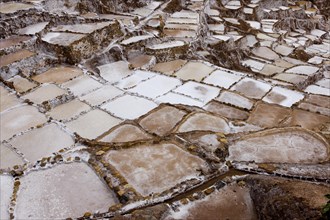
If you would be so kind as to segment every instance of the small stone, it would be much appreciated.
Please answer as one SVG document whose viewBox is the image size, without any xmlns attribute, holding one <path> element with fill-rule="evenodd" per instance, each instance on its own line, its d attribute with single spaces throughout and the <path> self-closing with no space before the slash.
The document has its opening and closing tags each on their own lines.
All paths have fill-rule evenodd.
<svg viewBox="0 0 330 220">
<path fill-rule="evenodd" d="M 97 152 L 96 151 L 96 156 L 100 156 L 104 154 L 106 152 L 102 150 L 101 150 Z"/>
<path fill-rule="evenodd" d="M 229 144 L 228 143 L 227 139 L 223 138 L 219 138 L 221 139 L 219 141 L 225 144 Z"/>
<path fill-rule="evenodd" d="M 84 215 L 85 218 L 87 218 L 91 217 L 92 214 L 90 212 L 86 212 Z"/>
<path fill-rule="evenodd" d="M 232 168 L 233 167 L 231 162 L 230 161 L 226 161 L 226 165 L 230 168 Z"/>
<path fill-rule="evenodd" d="M 188 204 L 189 202 L 190 201 L 186 198 L 182 199 L 179 201 L 184 205 Z"/>
<path fill-rule="evenodd" d="M 122 207 L 122 204 L 118 204 L 114 205 L 108 208 L 110 209 L 107 211 L 111 212 L 114 212 L 118 210 Z"/>
<path fill-rule="evenodd" d="M 269 164 L 258 164 L 258 167 L 261 169 L 265 170 L 266 172 L 273 173 L 276 169 L 277 168 L 273 165 Z"/>
<path fill-rule="evenodd" d="M 119 196 L 123 196 L 125 194 L 125 190 L 122 190 L 122 189 L 117 192 L 117 193 Z"/>
<path fill-rule="evenodd" d="M 247 184 L 243 181 L 239 181 L 237 184 L 241 187 L 245 187 L 246 185 Z"/>
<path fill-rule="evenodd" d="M 220 132 L 217 132 L 216 135 L 222 138 L 226 138 L 225 134 Z"/>
<path fill-rule="evenodd" d="M 188 150 L 192 151 L 196 151 L 197 147 L 193 145 L 190 145 L 188 148 Z"/>
<path fill-rule="evenodd" d="M 211 187 L 205 190 L 204 191 L 205 194 L 208 195 L 215 191 L 215 188 L 213 187 Z"/>
<path fill-rule="evenodd" d="M 14 183 L 14 187 L 19 187 L 20 185 L 20 181 L 15 181 Z"/>
</svg>

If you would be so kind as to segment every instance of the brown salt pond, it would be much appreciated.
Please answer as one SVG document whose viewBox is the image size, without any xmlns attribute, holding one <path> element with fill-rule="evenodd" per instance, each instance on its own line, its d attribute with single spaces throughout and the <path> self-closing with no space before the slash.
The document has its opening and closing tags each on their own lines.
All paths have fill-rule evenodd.
<svg viewBox="0 0 330 220">
<path fill-rule="evenodd" d="M 0 49 L 8 48 L 9 47 L 19 44 L 21 42 L 23 42 L 31 39 L 31 37 L 27 36 L 12 36 L 6 39 L 1 39 L 0 42 Z"/>
<path fill-rule="evenodd" d="M 117 169 L 138 192 L 145 196 L 155 193 L 159 193 L 164 191 L 187 179 L 199 176 L 198 169 L 206 169 L 207 167 L 206 163 L 198 157 L 190 154 L 174 144 L 168 143 L 162 143 L 164 144 L 150 145 L 144 145 L 116 151 L 110 151 L 105 155 L 105 159 Z"/>
<path fill-rule="evenodd" d="M 103 137 L 100 141 L 105 142 L 126 142 L 142 140 L 150 139 L 153 137 L 152 136 L 148 134 L 141 129 L 136 126 L 128 124 L 124 124 L 116 128 L 108 134 Z"/>
<path fill-rule="evenodd" d="M 151 113 L 140 121 L 140 125 L 146 130 L 152 133 L 154 133 L 161 136 L 164 135 L 174 128 L 176 124 L 180 121 L 186 113 L 186 112 L 170 106 L 166 106 L 161 108 L 156 111 Z"/>
<path fill-rule="evenodd" d="M 258 219 L 256 212 L 253 205 L 253 202 L 250 196 L 250 190 L 246 187 L 241 187 L 236 184 L 231 184 L 224 187 L 208 196 L 203 199 L 191 202 L 185 205 L 179 207 L 177 212 L 173 211 L 167 216 L 164 218 L 167 220 L 181 219 L 194 220 L 199 220 L 203 219 L 208 220 L 240 219 L 249 220 L 254 220 Z"/>
<path fill-rule="evenodd" d="M 0 68 L 8 65 L 13 63 L 24 59 L 32 56 L 36 54 L 28 50 L 24 49 L 19 51 L 6 55 L 2 56 L 0 60 Z"/>
<path fill-rule="evenodd" d="M 213 115 L 206 113 L 196 113 L 189 115 L 191 116 L 179 126 L 178 132 L 186 132 L 200 130 L 217 132 L 221 132 L 228 133 L 230 129 L 227 122 L 224 118 Z"/>
<path fill-rule="evenodd" d="M 83 74 L 82 70 L 78 68 L 72 67 L 60 66 L 49 69 L 48 71 L 47 71 L 41 74 L 33 76 L 32 79 L 40 83 L 55 83 L 59 84 L 63 83 L 67 81 Z"/>
</svg>

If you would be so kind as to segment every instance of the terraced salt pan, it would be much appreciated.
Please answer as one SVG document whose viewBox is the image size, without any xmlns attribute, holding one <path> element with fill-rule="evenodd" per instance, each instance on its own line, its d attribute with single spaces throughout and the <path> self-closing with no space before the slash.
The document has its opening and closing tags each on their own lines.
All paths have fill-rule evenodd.
<svg viewBox="0 0 330 220">
<path fill-rule="evenodd" d="M 84 111 L 88 111 L 90 108 L 90 106 L 76 99 L 74 100 L 69 102 L 61 105 L 59 105 L 52 109 L 47 113 L 46 114 L 53 118 L 57 120 L 69 120 L 77 116 L 82 112 Z"/>
<path fill-rule="evenodd" d="M 322 79 L 316 82 L 316 85 L 329 89 L 330 89 L 330 79 L 325 78 L 323 79 Z"/>
<path fill-rule="evenodd" d="M 150 19 L 147 23 L 148 26 L 151 27 L 156 28 L 160 27 L 160 20 L 155 18 L 156 19 Z"/>
<path fill-rule="evenodd" d="M 78 68 L 73 67 L 59 66 L 50 69 L 43 73 L 38 75 L 32 76 L 32 79 L 40 83 L 55 83 L 60 84 L 68 81 L 83 74 L 82 70 Z"/>
<path fill-rule="evenodd" d="M 229 119 L 238 120 L 246 120 L 249 116 L 248 112 L 236 108 L 225 104 L 220 103 L 216 101 L 212 101 L 202 108 L 206 109 L 209 112 L 225 117 Z"/>
<path fill-rule="evenodd" d="M 276 79 L 291 83 L 296 84 L 298 84 L 305 81 L 308 77 L 308 76 L 294 74 L 286 73 L 281 73 L 276 75 L 272 78 Z"/>
<path fill-rule="evenodd" d="M 315 105 L 308 103 L 300 103 L 298 107 L 301 109 L 302 109 L 312 112 L 319 113 L 323 115 L 329 116 L 330 118 L 330 109 L 328 108 L 326 108 Z"/>
<path fill-rule="evenodd" d="M 95 106 L 99 105 L 107 101 L 119 96 L 123 94 L 124 92 L 111 85 L 107 85 L 102 87 L 101 88 L 96 90 L 81 97 L 80 98 L 80 99 L 85 101 L 89 104 Z"/>
<path fill-rule="evenodd" d="M 45 123 L 47 120 L 45 116 L 39 112 L 36 107 L 25 105 L 24 106 L 20 106 L 12 109 L 12 110 L 1 113 L 1 118 L 0 122 L 1 126 L 1 141 L 5 140 L 13 136 L 13 135 L 26 130 L 32 127 Z"/>
<path fill-rule="evenodd" d="M 137 118 L 145 114 L 156 107 L 157 107 L 157 104 L 149 100 L 140 97 L 129 95 L 127 94 L 103 105 L 100 107 L 114 115 L 123 119 L 130 119 L 132 120 Z"/>
<path fill-rule="evenodd" d="M 329 53 L 328 47 L 330 46 L 326 44 L 313 44 L 311 45 L 310 46 L 306 48 L 306 52 L 307 52 L 311 54 L 320 55 L 320 54 L 325 55 Z"/>
<path fill-rule="evenodd" d="M 36 54 L 28 50 L 24 49 L 23 49 L 12 53 L 9 53 L 11 54 L 1 56 L 0 63 L 0 68 L 6 66 L 7 66 L 15 62 L 20 61 L 33 56 Z"/>
<path fill-rule="evenodd" d="M 257 72 L 261 71 L 264 67 L 265 65 L 266 64 L 255 60 L 249 59 L 244 61 L 243 61 L 240 63 L 244 66 L 250 67 L 252 71 Z"/>
<path fill-rule="evenodd" d="M 18 33 L 21 35 L 35 35 L 35 34 L 40 32 L 47 26 L 49 22 L 39 22 L 41 23 L 34 24 L 21 29 L 19 29 Z"/>
<path fill-rule="evenodd" d="M 312 31 L 311 29 L 311 34 L 320 38 L 321 37 L 327 33 L 327 32 L 324 31 L 319 29 L 313 29 Z"/>
<path fill-rule="evenodd" d="M 262 70 L 261 69 L 260 74 L 262 74 L 266 76 L 271 76 L 277 73 L 281 73 L 285 71 L 283 70 L 286 68 L 279 67 L 274 65 L 268 64 L 266 64 Z"/>
<path fill-rule="evenodd" d="M 17 92 L 22 93 L 34 88 L 38 85 L 34 82 L 29 81 L 29 80 L 18 75 L 17 75 L 7 81 L 12 82 L 14 87 Z"/>
<path fill-rule="evenodd" d="M 135 9 L 132 13 L 132 14 L 138 15 L 142 17 L 146 17 L 152 13 L 153 11 L 153 10 L 146 8 L 139 8 Z"/>
<path fill-rule="evenodd" d="M 181 18 L 180 18 L 171 17 L 167 19 L 166 22 L 167 23 L 185 24 L 196 24 L 196 25 L 198 24 L 198 20 L 197 19 Z"/>
<path fill-rule="evenodd" d="M 319 56 L 315 56 L 311 58 L 308 60 L 308 63 L 312 64 L 316 64 L 316 65 L 320 64 L 325 60 L 327 59 L 324 58 Z"/>
<path fill-rule="evenodd" d="M 208 26 L 210 31 L 215 32 L 217 34 L 223 34 L 225 29 L 225 25 L 223 24 L 209 24 Z M 217 35 L 212 35 L 215 36 Z M 224 36 L 226 35 L 221 35 Z"/>
<path fill-rule="evenodd" d="M 194 114 L 193 114 L 185 121 L 179 126 L 178 132 L 185 132 L 202 130 L 206 131 L 221 132 L 228 133 L 230 129 L 226 120 L 221 117 L 219 117 L 206 113 L 196 113 Z"/>
<path fill-rule="evenodd" d="M 77 119 L 70 122 L 66 123 L 66 126 L 72 131 L 77 133 L 84 138 L 93 139 L 97 138 L 99 136 L 109 130 L 113 127 L 121 123 L 121 120 L 110 115 L 105 112 L 98 109 L 95 109 L 81 116 Z"/>
<path fill-rule="evenodd" d="M 123 45 L 127 45 L 136 43 L 142 41 L 152 38 L 154 37 L 151 35 L 141 35 L 139 36 L 134 36 L 122 41 L 121 44 Z"/>
<path fill-rule="evenodd" d="M 25 158 L 31 162 L 34 162 L 44 157 L 47 157 L 53 155 L 51 154 L 57 152 L 62 149 L 70 147 L 75 143 L 72 137 L 58 127 L 56 124 L 52 123 L 41 128 L 35 129 L 15 138 L 10 141 L 10 144 L 24 154 Z"/>
<path fill-rule="evenodd" d="M 294 109 L 292 113 L 292 117 L 290 119 L 290 124 L 293 126 L 297 126 L 297 125 L 303 128 L 312 130 L 313 129 L 318 129 L 330 122 L 330 118 L 326 116 L 319 114 L 298 109 Z"/>
<path fill-rule="evenodd" d="M 90 77 L 86 75 L 84 75 L 79 77 L 62 84 L 62 86 L 70 90 L 73 94 L 77 96 L 81 96 L 99 88 L 103 86 L 103 84 L 102 84 Z"/>
<path fill-rule="evenodd" d="M 229 91 L 225 91 L 220 94 L 220 96 L 215 99 L 221 102 L 226 103 L 242 108 L 250 110 L 253 106 L 254 102 L 247 98 L 236 93 L 234 93 Z"/>
<path fill-rule="evenodd" d="M 245 37 L 247 42 L 246 43 L 247 46 L 249 47 L 253 47 L 259 42 L 254 35 L 246 35 Z"/>
<path fill-rule="evenodd" d="M 6 14 L 13 13 L 14 13 L 21 10 L 27 10 L 34 7 L 34 6 L 30 4 L 26 4 L 17 2 L 8 2 L 4 3 L 1 3 L 0 6 L 0 13 Z"/>
<path fill-rule="evenodd" d="M 22 42 L 27 41 L 31 39 L 31 37 L 27 36 L 14 36 L 16 35 L 12 36 L 8 38 L 4 39 L 0 39 L 0 49 L 8 48 L 9 47 L 20 44 Z"/>
<path fill-rule="evenodd" d="M 153 137 L 142 130 L 138 127 L 133 125 L 127 124 L 125 124 L 116 128 L 109 134 L 103 137 L 100 141 L 105 142 L 126 142 L 142 140 L 150 139 Z"/>
<path fill-rule="evenodd" d="M 168 23 L 165 25 L 165 29 L 183 30 L 192 31 L 197 31 L 198 29 L 198 25 L 190 24 L 180 24 Z"/>
<path fill-rule="evenodd" d="M 268 84 L 254 79 L 248 78 L 246 77 L 240 81 L 230 89 L 233 90 L 234 90 L 244 95 L 249 98 L 259 99 L 263 97 L 271 88 L 271 85 Z"/>
<path fill-rule="evenodd" d="M 240 25 L 240 24 L 238 20 L 239 19 L 231 18 L 224 18 L 225 21 L 230 25 Z"/>
<path fill-rule="evenodd" d="M 171 17 L 174 18 L 184 18 L 197 19 L 199 18 L 199 14 L 197 13 L 185 10 L 181 10 L 183 11 L 173 13 Z"/>
<path fill-rule="evenodd" d="M 23 165 L 24 163 L 23 159 L 12 149 L 9 147 L 3 144 L 0 144 L 0 169 L 14 168 L 13 167 L 13 166 L 18 165 Z"/>
<path fill-rule="evenodd" d="M 152 10 L 154 10 L 159 7 L 162 3 L 163 2 L 154 1 L 152 1 L 145 7 Z"/>
<path fill-rule="evenodd" d="M 86 36 L 85 34 L 70 33 L 60 32 L 49 32 L 42 37 L 42 40 L 50 44 L 58 45 L 63 46 L 69 46 L 73 43 L 80 40 Z"/>
<path fill-rule="evenodd" d="M 58 165 L 49 169 L 32 172 L 20 179 L 21 183 L 16 205 L 15 216 L 18 219 L 64 219 L 69 217 L 76 218 L 83 216 L 85 212 L 89 212 L 93 213 L 97 211 L 104 212 L 108 211 L 108 208 L 118 202 L 113 192 L 104 184 L 90 167 L 84 163 L 71 163 Z"/>
<path fill-rule="evenodd" d="M 276 45 L 274 48 L 275 51 L 280 54 L 284 56 L 287 56 L 293 52 L 294 48 L 284 45 Z"/>
<path fill-rule="evenodd" d="M 54 99 L 58 96 L 61 96 L 67 94 L 67 91 L 63 89 L 62 89 L 57 86 L 53 84 L 49 84 L 40 87 L 33 91 L 23 96 L 22 95 L 22 99 L 27 99 L 37 104 L 41 104 L 45 101 L 48 101 Z"/>
<path fill-rule="evenodd" d="M 313 104 L 327 108 L 329 108 L 330 110 L 330 97 L 323 96 L 317 95 L 308 95 L 305 100 L 305 102 L 311 103 Z"/>
<path fill-rule="evenodd" d="M 204 79 L 203 82 L 216 86 L 218 86 L 222 87 L 226 89 L 230 88 L 233 84 L 239 81 L 242 77 L 242 76 L 237 75 L 221 70 L 216 70 L 209 76 Z"/>
<path fill-rule="evenodd" d="M 189 204 L 177 207 L 178 211 L 171 211 L 165 218 L 165 220 L 184 219 L 190 220 L 195 219 L 211 219 L 215 220 L 230 219 L 236 219 L 253 220 L 257 219 L 257 215 L 254 207 L 252 198 L 250 197 L 250 193 L 248 188 L 239 186 L 235 184 L 231 184 L 224 187 L 219 190 L 214 192 L 210 195 L 202 199 L 191 202 Z"/>
<path fill-rule="evenodd" d="M 145 71 L 137 70 L 130 76 L 122 80 L 115 84 L 115 86 L 121 89 L 128 89 L 132 88 L 137 85 L 141 82 L 156 76 L 157 74 L 150 72 Z"/>
<path fill-rule="evenodd" d="M 154 50 L 170 49 L 171 48 L 180 47 L 185 45 L 185 42 L 181 41 L 171 41 L 163 43 L 162 43 L 149 46 L 148 47 L 149 49 Z"/>
<path fill-rule="evenodd" d="M 239 140 L 229 147 L 229 160 L 236 161 L 254 161 L 257 163 L 300 163 L 298 164 L 307 163 L 319 163 L 329 158 L 329 144 L 322 138 L 316 134 L 300 128 L 286 128 L 284 129 L 273 129 L 260 132 L 246 136 Z"/>
<path fill-rule="evenodd" d="M 160 72 L 167 75 L 171 75 L 176 71 L 180 69 L 187 61 L 178 59 L 180 60 L 169 61 L 169 62 L 158 63 L 154 66 L 152 67 L 152 71 Z"/>
<path fill-rule="evenodd" d="M 315 85 L 311 85 L 307 87 L 304 91 L 308 93 L 317 94 L 321 95 L 330 96 L 330 90 L 327 88 Z"/>
<path fill-rule="evenodd" d="M 20 105 L 21 103 L 20 99 L 18 99 L 15 95 L 10 93 L 2 86 L 0 86 L 0 112 L 2 112 L 13 107 Z"/>
<path fill-rule="evenodd" d="M 186 112 L 183 111 L 178 109 L 171 106 L 166 106 L 156 111 L 149 114 L 139 122 L 139 123 L 143 129 L 152 133 L 162 136 L 166 134 L 173 129 L 178 122 L 182 119 L 185 114 L 186 116 Z"/>
<path fill-rule="evenodd" d="M 175 78 L 160 75 L 156 75 L 156 76 L 150 79 L 140 83 L 138 85 L 131 89 L 129 89 L 129 92 L 136 93 L 142 96 L 148 97 L 153 99 L 162 95 L 177 87 L 182 84 L 180 80 Z"/>
<path fill-rule="evenodd" d="M 267 47 L 257 47 L 259 48 L 254 48 L 252 51 L 252 53 L 256 56 L 269 60 L 275 60 L 280 58 L 279 55 L 269 48 Z"/>
<path fill-rule="evenodd" d="M 1 175 L 0 176 L 0 202 L 1 200 L 0 207 L 0 219 L 10 219 L 10 216 L 8 211 L 10 203 L 10 197 L 12 196 L 14 184 L 13 178 L 11 176 Z"/>
<path fill-rule="evenodd" d="M 240 1 L 229 1 L 224 7 L 228 9 L 235 10 L 239 9 L 241 6 L 241 5 Z"/>
<path fill-rule="evenodd" d="M 176 76 L 184 80 L 191 80 L 200 81 L 205 77 L 209 75 L 210 73 L 214 71 L 214 68 L 202 63 L 196 62 L 188 62 L 187 64 L 183 66 L 180 70 L 175 73 Z"/>
<path fill-rule="evenodd" d="M 187 179 L 199 176 L 198 169 L 206 169 L 207 167 L 206 163 L 198 157 L 192 155 L 173 144 L 167 143 L 169 144 L 144 145 L 117 151 L 110 151 L 105 157 L 127 180 L 136 190 L 144 196 L 154 193 L 160 193 Z"/>
<path fill-rule="evenodd" d="M 204 106 L 204 103 L 195 99 L 191 98 L 187 96 L 171 92 L 170 92 L 160 97 L 155 100 L 158 103 L 165 103 L 176 104 L 180 104 L 192 106 L 196 106 L 200 107 Z"/>
<path fill-rule="evenodd" d="M 146 69 L 153 65 L 156 61 L 156 58 L 153 56 L 142 54 L 143 55 L 138 55 L 131 57 L 129 57 L 128 62 L 129 60 L 130 68 L 135 69 Z"/>
<path fill-rule="evenodd" d="M 285 61 L 294 65 L 306 65 L 306 63 L 300 60 L 288 57 L 283 57 L 282 59 Z M 302 68 L 301 66 L 295 66 L 300 68 L 299 69 L 300 71 Z M 312 67 L 314 66 L 309 66 Z"/>
<path fill-rule="evenodd" d="M 211 36 L 219 40 L 227 42 L 231 39 L 234 41 L 236 41 L 242 38 L 242 36 L 240 35 L 228 35 L 230 34 L 226 35 L 221 35 L 219 34 Z"/>
<path fill-rule="evenodd" d="M 191 97 L 200 101 L 204 103 L 205 104 L 207 103 L 218 95 L 220 91 L 218 88 L 199 83 L 190 81 L 174 90 L 174 92 L 178 93 Z"/>
<path fill-rule="evenodd" d="M 259 30 L 261 29 L 261 23 L 256 21 L 246 21 L 250 26 L 251 28 Z M 252 11 L 253 13 L 253 9 L 249 9 Z"/>
<path fill-rule="evenodd" d="M 263 99 L 265 102 L 278 104 L 286 107 L 290 107 L 294 104 L 298 102 L 304 98 L 304 95 L 301 93 L 296 91 L 290 90 L 280 87 L 274 87 Z"/>
<path fill-rule="evenodd" d="M 318 67 L 312 66 L 308 66 L 303 65 L 299 66 L 296 66 L 291 68 L 285 71 L 288 73 L 292 73 L 306 75 L 308 76 L 313 74 L 316 73 L 319 69 Z"/>
<path fill-rule="evenodd" d="M 81 24 L 67 25 L 62 25 L 52 28 L 51 31 L 56 32 L 70 32 L 77 33 L 88 34 L 93 32 L 96 30 L 101 29 L 114 23 L 112 22 L 102 22 L 98 23 Z"/>
<path fill-rule="evenodd" d="M 185 30 L 175 29 L 164 29 L 164 34 L 167 36 L 178 38 L 192 38 L 196 37 L 196 32 L 194 31 Z"/>
<path fill-rule="evenodd" d="M 101 77 L 108 81 L 109 83 L 113 83 L 117 82 L 126 77 L 132 74 L 132 69 L 131 71 L 128 67 L 128 63 L 124 61 L 119 61 L 113 63 L 107 64 L 100 66 L 96 67 L 99 69 Z"/>
</svg>

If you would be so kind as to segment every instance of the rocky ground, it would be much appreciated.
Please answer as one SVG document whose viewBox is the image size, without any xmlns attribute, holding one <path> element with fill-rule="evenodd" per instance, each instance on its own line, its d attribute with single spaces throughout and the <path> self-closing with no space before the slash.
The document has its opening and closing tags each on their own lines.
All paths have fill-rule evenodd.
<svg viewBox="0 0 330 220">
<path fill-rule="evenodd" d="M 329 219 L 330 201 L 330 50 L 329 1 L 215 0 L 128 1 L 84 0 L 28 0 L 14 1 L 2 0 L 0 4 L 1 28 L 0 37 L 1 141 L 0 180 L 1 198 L 0 219 L 167 219 Z"/>
</svg>

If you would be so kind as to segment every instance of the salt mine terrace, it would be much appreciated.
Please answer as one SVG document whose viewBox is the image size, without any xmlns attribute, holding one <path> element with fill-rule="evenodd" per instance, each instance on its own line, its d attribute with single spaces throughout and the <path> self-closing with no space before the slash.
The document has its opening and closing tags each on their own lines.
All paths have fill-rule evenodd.
<svg viewBox="0 0 330 220">
<path fill-rule="evenodd" d="M 118 1 L 79 0 L 5 0 L 0 3 L 1 28 L 0 35 L 0 125 L 0 219 L 159 219 L 166 220 L 181 219 L 212 220 L 234 219 L 330 219 L 330 42 L 329 1 L 265 0 L 147 0 Z"/>
</svg>

